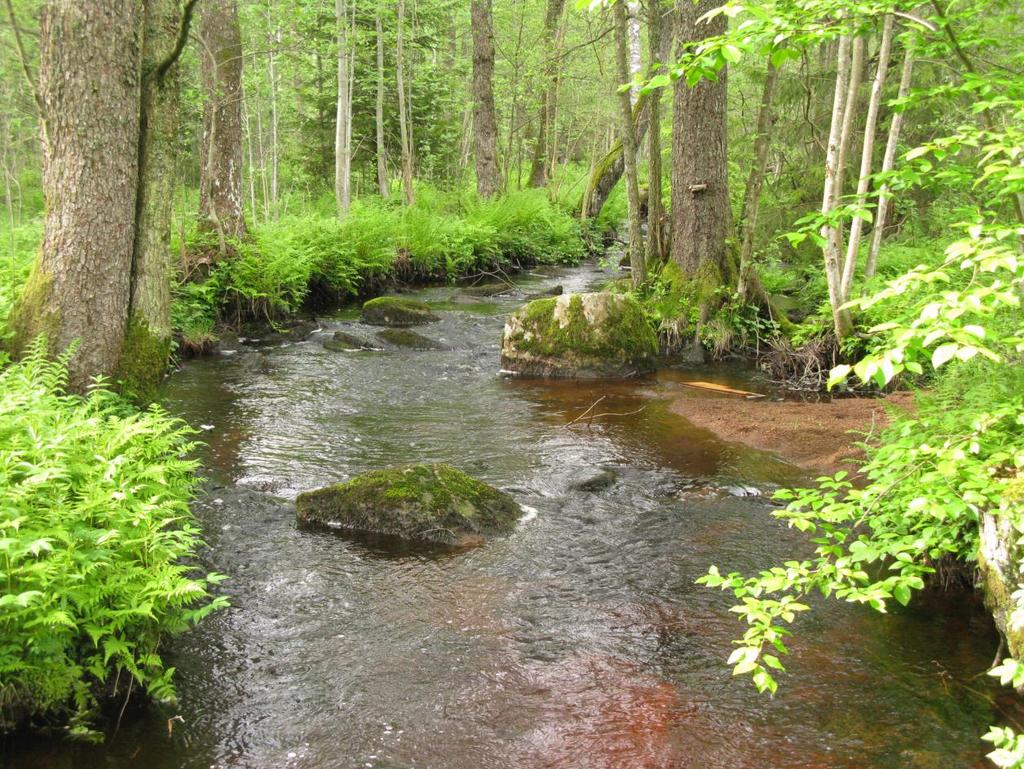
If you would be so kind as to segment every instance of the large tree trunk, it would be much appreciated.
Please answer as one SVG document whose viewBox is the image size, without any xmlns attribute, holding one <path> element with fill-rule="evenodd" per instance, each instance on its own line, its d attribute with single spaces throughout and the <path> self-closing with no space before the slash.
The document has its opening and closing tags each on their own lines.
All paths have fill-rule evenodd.
<svg viewBox="0 0 1024 769">
<path fill-rule="evenodd" d="M 627 248 L 633 287 L 638 288 L 646 279 L 646 263 L 641 226 L 640 198 L 637 165 L 637 143 L 634 126 L 630 93 L 629 89 L 617 91 L 620 110 L 620 134 L 622 143 L 628 202 L 629 237 Z M 615 29 L 617 73 L 621 85 L 629 82 L 631 78 L 629 56 L 629 21 L 625 4 L 619 1 L 613 7 Z"/>
<path fill-rule="evenodd" d="M 893 14 L 887 14 L 884 20 L 882 36 L 878 54 L 877 68 L 871 91 L 865 123 L 861 162 L 856 192 L 856 205 L 862 207 L 866 204 L 870 182 L 878 117 L 890 58 L 894 24 L 895 20 Z M 850 297 L 864 220 L 856 215 L 852 221 L 847 246 L 842 279 L 842 292 L 845 297 Z"/>
<path fill-rule="evenodd" d="M 200 28 L 202 75 L 205 98 L 200 187 L 200 225 L 216 232 L 222 238 L 246 238 L 247 230 L 244 219 L 242 174 L 243 160 L 242 135 L 242 45 L 236 0 L 207 0 L 201 4 Z"/>
<path fill-rule="evenodd" d="M 493 92 L 494 48 L 492 21 L 491 0 L 472 0 L 471 11 L 471 22 L 474 48 L 473 63 L 474 140 L 478 194 L 483 198 L 491 198 L 497 195 L 501 188 L 501 179 L 498 168 L 497 155 L 497 124 Z"/>
<path fill-rule="evenodd" d="M 871 243 L 865 269 L 865 278 L 869 279 L 874 276 L 883 237 L 888 218 L 890 204 L 889 183 L 883 183 L 878 190 L 878 204 L 874 219 Z M 882 175 L 889 173 L 893 169 L 904 115 L 904 110 L 894 111 L 891 120 L 881 170 Z M 904 56 L 897 98 L 901 100 L 906 98 L 911 86 L 914 57 L 913 51 L 908 41 Z"/>
<path fill-rule="evenodd" d="M 532 187 L 543 187 L 547 185 L 549 174 L 548 162 L 549 152 L 548 146 L 549 136 L 554 130 L 555 105 L 557 96 L 556 74 L 559 64 L 556 55 L 556 45 L 557 31 L 564 8 L 565 0 L 548 0 L 546 10 L 541 48 L 545 63 L 541 74 L 542 80 L 541 94 L 537 120 L 537 132 L 534 145 L 530 175 L 528 184 Z"/>
<path fill-rule="evenodd" d="M 179 69 L 176 62 L 182 22 L 181 0 L 146 0 L 144 39 L 142 54 L 142 80 L 139 140 L 138 199 L 132 268 L 128 334 L 118 374 L 130 380 L 128 385 L 140 398 L 148 399 L 166 369 L 171 343 L 170 288 L 173 269 L 170 241 L 174 194 L 176 144 L 179 119 Z M 186 11 L 191 14 L 193 0 Z"/>
<path fill-rule="evenodd" d="M 749 300 L 748 291 L 753 271 L 753 260 L 754 240 L 769 149 L 771 142 L 772 120 L 771 114 L 775 89 L 779 75 L 779 68 L 773 65 L 769 57 L 768 65 L 757 115 L 753 151 L 754 158 L 747 178 L 744 199 L 740 219 L 740 253 L 737 292 L 743 301 Z"/>
<path fill-rule="evenodd" d="M 414 201 L 412 149 L 410 140 L 409 121 L 407 114 L 406 96 L 404 79 L 404 30 L 405 0 L 398 0 L 396 54 L 396 75 L 398 95 L 399 117 L 401 140 L 401 156 L 404 198 L 406 205 L 412 205 Z"/>
<path fill-rule="evenodd" d="M 663 208 L 662 201 L 661 126 L 660 106 L 661 96 L 660 89 L 655 89 L 649 97 L 647 136 L 649 163 L 647 257 L 649 264 L 663 259 L 662 228 Z M 659 58 L 662 45 L 662 18 L 664 10 L 660 0 L 649 0 L 648 19 L 648 39 L 651 74 L 655 74 L 656 66 L 664 63 Z"/>
<path fill-rule="evenodd" d="M 50 0 L 42 9 L 40 37 L 40 96 L 48 138 L 44 143 L 43 186 L 46 202 L 46 221 L 41 255 L 11 316 L 15 351 L 20 351 L 39 334 L 47 334 L 50 348 L 59 351 L 78 341 L 78 347 L 69 364 L 70 387 L 83 390 L 94 375 L 113 375 L 121 355 L 127 319 L 137 203 L 142 24 L 142 6 L 139 0 Z"/>
<path fill-rule="evenodd" d="M 377 178 L 379 193 L 383 198 L 387 198 L 389 194 L 389 183 L 386 164 L 384 118 L 384 87 L 385 83 L 383 26 L 379 8 L 375 15 L 376 53 L 376 96 L 375 117 L 376 139 L 376 156 Z"/>
<path fill-rule="evenodd" d="M 726 91 L 727 73 L 723 67 L 715 81 L 702 80 L 690 88 L 682 78 L 676 82 L 674 98 L 672 165 L 672 231 L 671 258 L 686 278 L 697 281 L 699 290 L 695 295 L 701 303 L 702 322 L 706 317 L 713 290 L 721 285 L 728 273 L 726 240 L 730 224 L 730 213 L 727 180 L 726 131 Z M 726 16 L 718 15 L 708 22 L 698 22 L 701 16 L 718 6 L 717 0 L 677 0 L 680 45 L 687 45 L 726 32 Z"/>
<path fill-rule="evenodd" d="M 350 27 L 349 12 L 347 0 L 336 0 L 335 7 L 337 54 L 337 88 L 335 146 L 335 194 L 338 217 L 347 217 L 351 204 L 351 168 L 352 98 L 353 78 L 352 65 L 353 59 L 350 41 Z"/>
<path fill-rule="evenodd" d="M 844 155 L 842 148 L 843 141 L 848 138 L 844 130 L 845 116 L 849 108 L 847 103 L 851 74 L 851 53 L 852 41 L 848 34 L 839 39 L 837 58 L 837 70 L 830 130 L 826 154 L 822 209 L 823 216 L 829 217 L 837 205 L 841 194 L 841 160 Z M 841 339 L 852 333 L 852 322 L 849 310 L 843 308 L 845 301 L 842 291 L 842 222 L 823 225 L 821 234 L 825 241 L 823 249 L 826 275 L 835 333 Z"/>
</svg>

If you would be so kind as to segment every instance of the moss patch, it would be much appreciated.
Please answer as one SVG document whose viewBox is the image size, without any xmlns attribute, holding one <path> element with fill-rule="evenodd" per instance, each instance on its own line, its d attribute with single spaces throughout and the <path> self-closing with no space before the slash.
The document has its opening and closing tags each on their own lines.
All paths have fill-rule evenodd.
<svg viewBox="0 0 1024 769">
<path fill-rule="evenodd" d="M 429 305 L 424 303 L 399 297 L 379 297 L 363 303 L 362 312 L 362 320 L 367 324 L 395 327 L 405 327 L 426 324 L 440 319 L 433 312 Z"/>
<path fill-rule="evenodd" d="M 37 260 L 21 293 L 11 309 L 8 319 L 8 325 L 11 336 L 8 344 L 12 357 L 19 357 L 37 337 L 44 335 L 51 346 L 57 344 L 60 336 L 60 313 L 51 306 L 50 297 L 53 280 L 51 275 L 44 271 Z"/>
<path fill-rule="evenodd" d="M 171 350 L 171 341 L 169 337 L 161 337 L 153 332 L 145 321 L 136 315 L 129 320 L 121 355 L 114 378 L 123 394 L 140 404 L 147 404 L 155 400 L 158 386 L 166 372 Z"/>
<path fill-rule="evenodd" d="M 299 523 L 316 527 L 383 534 L 414 540 L 456 544 L 482 537 L 512 531 L 522 511 L 511 497 L 449 465 L 435 464 L 399 467 L 379 470 L 358 476 L 346 482 L 299 495 L 295 503 Z"/>
</svg>

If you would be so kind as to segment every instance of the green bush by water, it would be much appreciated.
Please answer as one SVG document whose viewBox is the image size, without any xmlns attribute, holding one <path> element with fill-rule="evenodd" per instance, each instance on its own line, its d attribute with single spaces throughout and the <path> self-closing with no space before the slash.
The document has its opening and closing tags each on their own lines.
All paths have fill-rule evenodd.
<svg viewBox="0 0 1024 769">
<path fill-rule="evenodd" d="M 65 394 L 65 361 L 47 361 L 39 342 L 25 359 L 0 371 L 0 567 L 5 585 L 0 601 L 0 729 L 32 717 L 71 717 L 74 731 L 85 733 L 98 701 L 115 690 L 123 697 L 129 686 L 142 688 L 157 699 L 173 699 L 173 670 L 160 658 L 159 645 L 164 634 L 182 631 L 226 602 L 209 594 L 210 584 L 222 579 L 217 575 L 200 575 L 182 560 L 193 558 L 201 540 L 188 504 L 196 483 L 196 463 L 189 459 L 192 430 L 156 406 L 141 413 L 101 386 L 83 397 Z"/>
</svg>

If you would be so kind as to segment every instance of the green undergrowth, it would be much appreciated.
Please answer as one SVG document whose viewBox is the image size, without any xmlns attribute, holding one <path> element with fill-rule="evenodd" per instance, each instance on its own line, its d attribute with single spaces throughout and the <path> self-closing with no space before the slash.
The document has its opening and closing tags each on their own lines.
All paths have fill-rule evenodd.
<svg viewBox="0 0 1024 769">
<path fill-rule="evenodd" d="M 37 341 L 23 360 L 0 371 L 0 570 L 5 588 L 0 600 L 0 731 L 28 721 L 70 724 L 72 733 L 88 735 L 99 703 L 114 695 L 122 698 L 133 688 L 160 700 L 174 700 L 173 669 L 160 656 L 160 642 L 167 634 L 181 632 L 226 602 L 209 594 L 220 575 L 204 575 L 188 564 L 202 542 L 188 504 L 197 483 L 191 429 L 156 406 L 141 412 L 101 385 L 83 396 L 65 394 L 66 359 L 47 360 L 44 341 Z"/>
<path fill-rule="evenodd" d="M 254 318 L 276 320 L 298 312 L 305 304 L 328 305 L 380 291 L 392 284 L 447 281 L 484 272 L 510 270 L 537 264 L 573 264 L 585 256 L 579 223 L 552 203 L 543 190 L 523 190 L 492 201 L 425 188 L 419 190 L 417 203 L 409 208 L 378 200 L 356 201 L 346 219 L 310 214 L 287 217 L 253 226 L 251 241 L 231 244 L 235 257 L 218 264 L 203 283 L 182 284 L 176 289 L 173 312 L 175 327 L 182 337 L 204 338 L 220 320 L 237 321 Z M 217 247 L 210 235 L 194 234 L 186 245 L 195 251 Z"/>
</svg>

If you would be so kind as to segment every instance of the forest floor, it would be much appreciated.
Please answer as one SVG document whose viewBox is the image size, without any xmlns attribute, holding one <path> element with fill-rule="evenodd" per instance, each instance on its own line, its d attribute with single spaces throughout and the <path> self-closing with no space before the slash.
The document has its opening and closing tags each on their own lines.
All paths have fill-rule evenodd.
<svg viewBox="0 0 1024 769">
<path fill-rule="evenodd" d="M 898 391 L 883 398 L 840 398 L 823 402 L 775 401 L 768 399 L 748 400 L 732 397 L 680 397 L 672 402 L 670 409 L 696 426 L 709 430 L 723 440 L 740 443 L 761 450 L 770 451 L 790 462 L 808 470 L 832 473 L 842 470 L 853 471 L 850 460 L 864 456 L 859 443 L 877 438 L 880 432 L 889 422 L 888 408 L 907 410 L 913 407 L 914 393 Z"/>
</svg>

